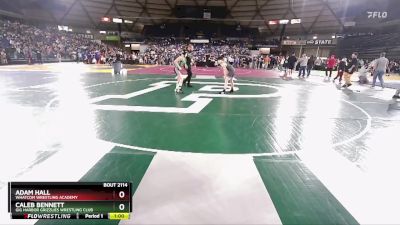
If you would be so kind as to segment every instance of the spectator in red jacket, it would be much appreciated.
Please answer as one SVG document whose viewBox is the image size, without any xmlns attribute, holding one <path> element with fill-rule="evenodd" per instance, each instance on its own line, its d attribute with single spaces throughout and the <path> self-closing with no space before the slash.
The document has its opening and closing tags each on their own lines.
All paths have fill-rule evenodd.
<svg viewBox="0 0 400 225">
<path fill-rule="evenodd" d="M 325 72 L 326 74 L 326 78 L 328 75 L 328 71 L 330 72 L 329 74 L 329 78 L 331 78 L 332 73 L 333 69 L 336 65 L 337 59 L 336 61 L 335 55 L 331 55 L 331 57 L 327 60 L 327 64 Z"/>
</svg>

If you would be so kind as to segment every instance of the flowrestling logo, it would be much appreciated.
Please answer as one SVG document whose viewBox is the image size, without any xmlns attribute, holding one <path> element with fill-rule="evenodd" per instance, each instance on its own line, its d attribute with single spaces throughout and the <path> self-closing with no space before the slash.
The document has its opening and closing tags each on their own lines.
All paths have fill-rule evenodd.
<svg viewBox="0 0 400 225">
<path fill-rule="evenodd" d="M 388 16 L 388 12 L 386 11 L 381 11 L 383 12 L 377 11 L 367 11 L 368 18 L 371 19 L 386 19 Z"/>
</svg>

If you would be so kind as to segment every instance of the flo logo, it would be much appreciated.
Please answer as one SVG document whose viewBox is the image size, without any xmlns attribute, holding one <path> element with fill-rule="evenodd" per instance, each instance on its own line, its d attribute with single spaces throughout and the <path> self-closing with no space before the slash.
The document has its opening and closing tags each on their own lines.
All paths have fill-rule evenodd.
<svg viewBox="0 0 400 225">
<path fill-rule="evenodd" d="M 119 95 L 105 95 L 91 99 L 90 102 L 95 110 L 118 111 L 147 112 L 172 113 L 199 113 L 211 102 L 216 98 L 244 99 L 259 98 L 263 98 L 280 97 L 280 90 L 275 86 L 265 84 L 247 83 L 239 83 L 235 84 L 237 88 L 235 93 L 225 95 L 217 93 L 222 90 L 223 86 L 220 82 L 210 82 L 202 81 L 191 83 L 203 85 L 196 93 L 192 93 L 179 100 L 185 102 L 193 102 L 189 107 L 170 107 L 154 106 L 132 105 L 123 105 L 101 104 L 101 102 L 112 99 L 125 99 L 125 100 L 137 97 L 175 85 L 175 81 L 162 81 L 151 84 L 147 88 L 127 94 Z M 245 94 L 247 95 L 240 94 L 239 87 L 264 87 L 267 89 L 274 89 L 273 93 L 261 94 Z M 171 95 L 175 95 L 174 94 L 171 90 Z"/>
<path fill-rule="evenodd" d="M 388 13 L 385 11 L 381 12 L 377 11 L 368 11 L 367 14 L 368 14 L 368 18 L 373 19 L 386 19 L 388 17 Z"/>
</svg>

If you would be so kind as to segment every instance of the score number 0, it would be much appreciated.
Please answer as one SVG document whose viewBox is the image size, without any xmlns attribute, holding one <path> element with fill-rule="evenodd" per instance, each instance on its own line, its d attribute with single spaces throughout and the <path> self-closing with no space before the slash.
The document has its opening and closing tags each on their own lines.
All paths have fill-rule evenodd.
<svg viewBox="0 0 400 225">
<path fill-rule="evenodd" d="M 120 191 L 118 195 L 119 197 L 119 198 L 123 199 L 125 196 L 125 192 L 124 191 Z M 125 206 L 122 202 L 119 206 L 119 208 L 122 212 L 125 208 Z"/>
</svg>

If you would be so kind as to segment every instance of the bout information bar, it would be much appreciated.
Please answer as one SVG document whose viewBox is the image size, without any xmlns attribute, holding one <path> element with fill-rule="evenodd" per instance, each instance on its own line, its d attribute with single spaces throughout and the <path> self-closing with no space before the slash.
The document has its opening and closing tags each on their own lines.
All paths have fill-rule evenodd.
<svg viewBox="0 0 400 225">
<path fill-rule="evenodd" d="M 12 219 L 117 219 L 115 220 L 129 219 L 130 212 L 132 212 L 131 183 L 125 182 L 8 182 L 8 195 L 9 199 L 8 210 Z"/>
</svg>

